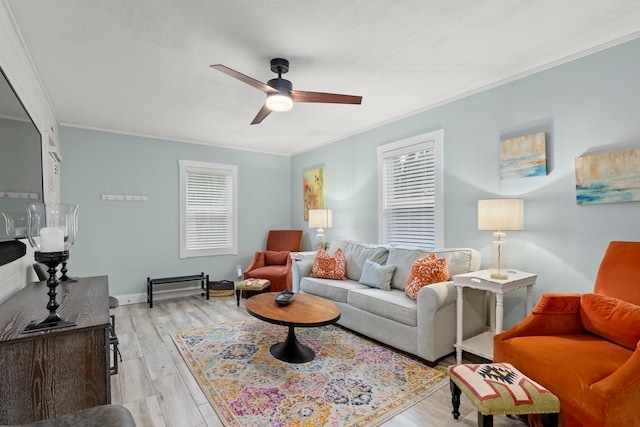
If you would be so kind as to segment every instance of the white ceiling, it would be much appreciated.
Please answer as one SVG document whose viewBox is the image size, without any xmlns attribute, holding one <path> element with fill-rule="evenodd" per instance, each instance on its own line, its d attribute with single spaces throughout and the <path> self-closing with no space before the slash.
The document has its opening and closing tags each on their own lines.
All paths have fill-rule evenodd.
<svg viewBox="0 0 640 427">
<path fill-rule="evenodd" d="M 634 0 L 266 0 L 7 0 L 60 124 L 281 154 L 295 154 L 459 97 L 602 48 L 640 36 L 640 2 Z M 295 104 L 292 111 L 272 114 L 257 126 L 249 124 L 264 102 L 265 94 L 208 67 L 218 62 L 264 82 L 276 76 L 268 68 L 272 57 L 289 58 L 292 68 L 286 76 L 297 89 L 364 96 L 362 105 Z"/>
</svg>

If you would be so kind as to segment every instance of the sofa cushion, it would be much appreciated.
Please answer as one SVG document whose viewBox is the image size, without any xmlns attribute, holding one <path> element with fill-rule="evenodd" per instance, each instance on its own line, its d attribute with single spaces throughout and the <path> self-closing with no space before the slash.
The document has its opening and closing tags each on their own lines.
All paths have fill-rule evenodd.
<svg viewBox="0 0 640 427">
<path fill-rule="evenodd" d="M 580 305 L 580 314 L 581 320 L 585 329 L 599 336 L 632 350 L 635 350 L 637 345 L 640 340 L 640 306 L 613 297 L 590 293 L 581 296 Z"/>
<path fill-rule="evenodd" d="M 480 269 L 481 257 L 479 252 L 474 249 L 466 248 L 448 248 L 444 249 L 437 249 L 433 251 L 437 258 L 442 258 L 446 259 L 450 277 L 459 274 L 467 273 L 472 271 L 476 271 Z"/>
<path fill-rule="evenodd" d="M 442 258 L 436 258 L 435 254 L 430 254 L 427 256 L 415 261 L 411 269 L 405 290 L 406 295 L 417 301 L 417 294 L 422 287 L 435 283 L 447 281 L 449 277 L 449 273 L 446 259 Z"/>
<path fill-rule="evenodd" d="M 424 257 L 432 253 L 432 251 L 414 248 L 398 247 L 390 247 L 388 257 L 386 263 L 397 267 L 392 279 L 391 287 L 397 289 L 404 290 L 406 286 L 407 280 L 413 264 L 416 260 Z"/>
<path fill-rule="evenodd" d="M 371 289 L 365 285 L 359 284 L 353 281 L 347 280 L 338 280 L 315 278 L 306 277 L 301 280 L 299 289 L 305 293 L 322 297 L 337 302 L 346 303 L 348 298 L 348 292 L 352 290 L 365 289 Z"/>
<path fill-rule="evenodd" d="M 368 288 L 366 289 L 354 289 L 349 292 L 347 302 L 352 306 L 388 319 L 396 321 L 409 326 L 417 326 L 417 303 L 407 298 L 403 291 L 397 290 L 386 291 L 379 289 Z"/>
<path fill-rule="evenodd" d="M 326 253 L 324 249 L 319 249 L 313 264 L 312 270 L 310 277 L 330 279 L 345 280 L 346 278 L 346 269 L 345 258 L 343 253 L 340 248 L 336 250 L 333 257 L 331 257 Z"/>
<path fill-rule="evenodd" d="M 340 240 L 336 240 L 331 243 L 328 253 L 333 254 L 339 247 L 344 254 L 346 262 L 346 274 L 347 278 L 356 281 L 360 280 L 364 266 L 366 260 L 370 260 L 379 264 L 385 264 L 388 253 L 387 246 Z"/>
<path fill-rule="evenodd" d="M 366 260 L 365 264 L 359 283 L 372 287 L 388 291 L 392 288 L 390 284 L 396 267 L 393 265 L 381 265 L 370 260 Z"/>
<path fill-rule="evenodd" d="M 265 250 L 264 255 L 265 265 L 286 265 L 288 260 L 289 255 L 290 251 L 277 251 Z"/>
</svg>

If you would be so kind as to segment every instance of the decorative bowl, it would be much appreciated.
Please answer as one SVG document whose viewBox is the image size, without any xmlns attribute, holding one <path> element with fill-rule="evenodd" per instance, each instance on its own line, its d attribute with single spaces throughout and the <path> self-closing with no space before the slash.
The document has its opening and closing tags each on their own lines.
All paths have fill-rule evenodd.
<svg viewBox="0 0 640 427">
<path fill-rule="evenodd" d="M 280 306 L 285 306 L 289 304 L 293 301 L 294 297 L 294 293 L 290 291 L 284 291 L 277 294 L 274 299 L 275 303 Z"/>
</svg>

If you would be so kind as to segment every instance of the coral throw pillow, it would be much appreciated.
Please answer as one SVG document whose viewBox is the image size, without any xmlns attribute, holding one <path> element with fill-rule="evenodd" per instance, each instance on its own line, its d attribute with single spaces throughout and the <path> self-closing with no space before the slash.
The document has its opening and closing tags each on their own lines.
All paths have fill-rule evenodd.
<svg viewBox="0 0 640 427">
<path fill-rule="evenodd" d="M 319 249 L 315 259 L 310 277 L 342 280 L 346 280 L 346 262 L 345 257 L 341 249 L 339 247 L 335 252 L 333 257 L 329 257 L 329 256 L 324 249 Z"/>
<path fill-rule="evenodd" d="M 413 263 L 406 285 L 405 291 L 406 295 L 414 300 L 417 300 L 417 294 L 422 287 L 435 283 L 446 281 L 450 278 L 446 259 L 442 258 L 438 258 L 432 253 L 423 258 L 417 260 Z"/>
</svg>

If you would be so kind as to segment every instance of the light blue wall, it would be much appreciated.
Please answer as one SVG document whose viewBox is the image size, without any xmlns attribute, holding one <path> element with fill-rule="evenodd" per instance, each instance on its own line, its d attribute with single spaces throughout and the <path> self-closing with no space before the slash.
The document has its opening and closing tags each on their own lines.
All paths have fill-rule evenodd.
<svg viewBox="0 0 640 427">
<path fill-rule="evenodd" d="M 444 128 L 445 246 L 468 246 L 482 251 L 484 267 L 488 264 L 491 232 L 477 230 L 477 199 L 496 197 L 521 197 L 525 199 L 525 231 L 509 232 L 510 267 L 539 274 L 534 293 L 537 299 L 542 292 L 591 292 L 598 265 L 610 240 L 640 240 L 640 203 L 631 203 L 577 206 L 575 199 L 574 160 L 591 148 L 624 144 L 640 145 L 640 39 L 627 43 L 516 81 L 391 123 L 346 139 L 293 157 L 291 164 L 293 228 L 308 229 L 302 211 L 302 174 L 304 170 L 322 165 L 326 166 L 327 206 L 333 210 L 334 227 L 325 231 L 326 239 L 346 238 L 364 241 L 377 241 L 377 171 L 376 146 L 440 128 Z M 501 136 L 527 133 L 532 130 L 548 131 L 548 154 L 551 173 L 542 177 L 502 180 L 499 176 L 499 144 Z M 516 291 L 505 295 L 505 326 L 511 326 L 524 317 L 524 291 Z M 305 248 L 310 249 L 315 232 L 311 229 L 305 238 Z"/>
<path fill-rule="evenodd" d="M 63 161 L 61 177 L 62 203 L 79 203 L 79 230 L 76 243 L 70 250 L 69 274 L 83 276 L 109 274 L 110 294 L 121 295 L 144 293 L 146 276 L 157 277 L 196 274 L 202 271 L 209 274 L 212 279 L 232 279 L 236 277 L 235 266 L 240 263 L 246 269 L 256 250 L 264 249 L 269 229 L 289 229 L 291 222 L 291 209 L 290 158 L 286 157 L 184 143 L 66 127 L 61 127 L 61 142 Z M 194 160 L 238 165 L 239 197 L 239 256 L 202 257 L 179 259 L 179 159 Z M 147 194 L 150 201 L 144 202 L 102 201 L 99 196 L 107 191 L 114 193 Z"/>
</svg>

